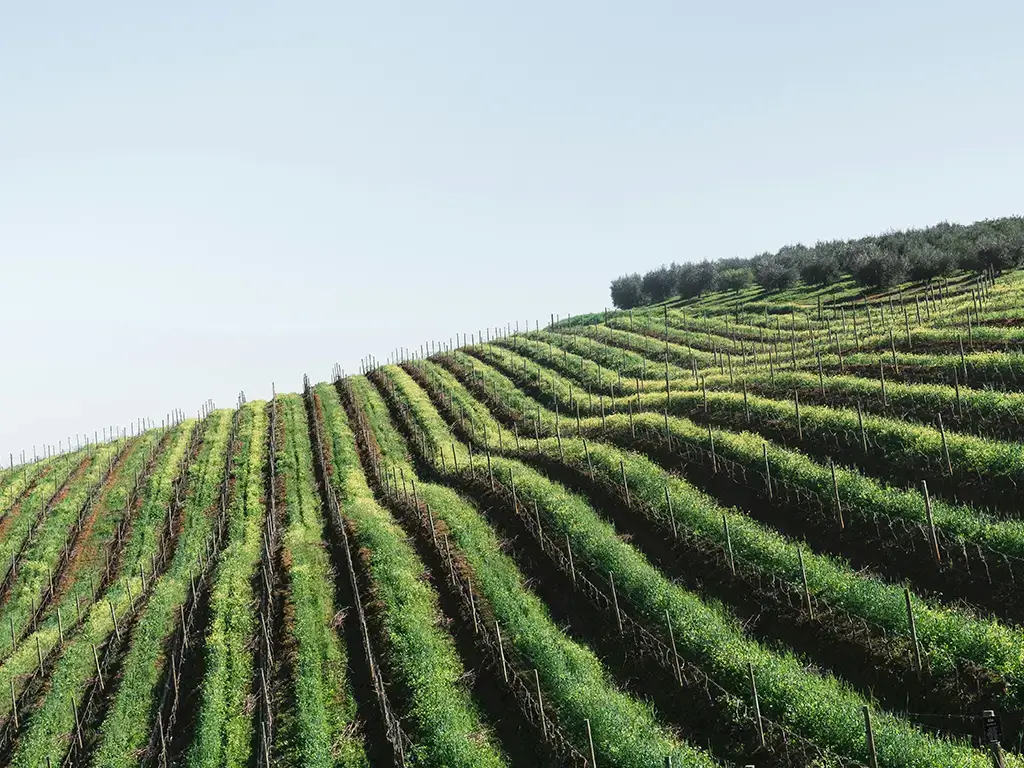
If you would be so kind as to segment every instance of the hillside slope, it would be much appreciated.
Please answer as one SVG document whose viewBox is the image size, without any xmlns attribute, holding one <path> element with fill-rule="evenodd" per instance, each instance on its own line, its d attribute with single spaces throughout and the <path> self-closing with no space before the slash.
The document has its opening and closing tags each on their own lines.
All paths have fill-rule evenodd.
<svg viewBox="0 0 1024 768">
<path fill-rule="evenodd" d="M 770 292 L 754 287 L 562 320 L 530 333 L 494 328 L 478 343 L 407 360 L 229 409 L 0 473 L 0 765 L 377 766 L 804 766 L 989 767 L 993 757 L 975 744 L 977 714 L 988 708 L 1003 714 L 1005 764 L 1022 767 L 1020 714 L 1024 709 L 1024 605 L 1015 584 L 1024 574 L 1024 529 L 1015 492 L 1024 479 L 1024 277 L 1012 272 L 957 277 L 866 294 L 851 282 Z"/>
</svg>

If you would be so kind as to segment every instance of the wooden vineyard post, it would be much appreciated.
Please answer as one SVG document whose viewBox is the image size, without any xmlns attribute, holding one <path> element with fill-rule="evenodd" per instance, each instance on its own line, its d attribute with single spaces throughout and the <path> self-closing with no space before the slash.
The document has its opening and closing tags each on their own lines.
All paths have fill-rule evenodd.
<svg viewBox="0 0 1024 768">
<path fill-rule="evenodd" d="M 471 612 L 474 628 L 474 634 L 479 634 L 478 616 L 475 603 L 474 591 L 470 582 L 468 591 L 470 602 Z"/>
<path fill-rule="evenodd" d="M 544 712 L 542 693 L 538 671 L 535 667 L 534 671 L 535 685 L 537 694 L 539 719 L 541 724 L 543 737 L 547 740 L 547 725 Z"/>
<path fill-rule="evenodd" d="M 613 573 L 609 571 L 609 578 L 615 612 L 616 616 L 617 624 L 620 634 L 623 632 L 623 625 L 616 592 Z"/>
<path fill-rule="evenodd" d="M 761 714 L 755 676 L 753 668 L 752 662 L 748 662 L 748 670 L 752 693 L 752 697 L 754 708 L 758 733 L 761 746 L 764 747 L 766 743 Z"/>
<path fill-rule="evenodd" d="M 576 577 L 573 560 L 570 540 L 568 534 L 566 534 L 566 547 L 568 562 L 570 569 L 570 573 L 574 586 L 575 586 L 577 582 Z"/>
<path fill-rule="evenodd" d="M 821 395 L 824 400 L 825 397 L 825 389 L 823 377 L 823 369 L 820 351 L 817 355 L 817 363 L 819 378 L 819 384 Z"/>
<path fill-rule="evenodd" d="M 596 759 L 591 728 L 589 717 L 585 722 L 590 754 L 590 764 L 592 768 L 596 768 Z"/>
<path fill-rule="evenodd" d="M 669 363 L 668 356 L 666 353 L 665 368 L 666 396 L 666 408 L 668 408 L 670 404 L 671 400 L 671 394 L 669 374 Z M 668 343 L 666 339 L 666 344 Z"/>
<path fill-rule="evenodd" d="M 890 342 L 893 362 L 894 370 L 897 375 L 899 374 L 899 369 L 897 356 L 897 352 L 895 344 L 893 331 L 890 326 L 889 332 Z"/>
<path fill-rule="evenodd" d="M 114 608 L 112 601 L 108 600 L 109 609 L 113 624 L 114 624 L 115 634 L 119 642 L 120 640 L 120 634 L 117 622 L 117 620 Z"/>
<path fill-rule="evenodd" d="M 923 666 L 920 646 L 918 640 L 916 624 L 909 587 L 905 587 L 904 594 L 907 614 L 916 668 L 919 674 L 923 671 Z"/>
<path fill-rule="evenodd" d="M 714 435 L 710 424 L 708 424 L 708 430 L 710 449 L 712 464 L 712 472 L 717 475 L 718 469 L 717 457 L 715 448 Z M 671 450 L 671 443 L 669 443 L 669 447 Z"/>
<path fill-rule="evenodd" d="M 948 475 L 952 477 L 953 473 L 946 435 L 943 424 L 941 413 L 938 413 L 938 422 L 947 469 Z"/>
<path fill-rule="evenodd" d="M 747 424 L 751 423 L 750 422 L 750 415 L 746 383 L 744 378 L 743 385 L 743 395 L 744 405 L 745 419 Z"/>
<path fill-rule="evenodd" d="M 799 394 L 799 390 L 794 390 L 794 400 L 796 417 L 798 429 L 798 440 L 802 442 L 803 437 L 802 434 L 802 425 L 800 409 Z"/>
<path fill-rule="evenodd" d="M 932 545 L 934 554 L 937 564 L 941 564 L 941 557 L 937 538 L 937 534 L 934 522 L 931 503 L 926 481 L 922 479 L 921 484 L 925 502 L 927 520 L 929 525 Z"/>
<path fill-rule="evenodd" d="M 669 611 L 666 608 L 665 613 L 670 640 L 670 644 L 672 649 L 674 668 L 677 680 L 681 686 L 683 683 L 681 669 L 678 655 L 674 638 L 674 634 Z"/>
<path fill-rule="evenodd" d="M 957 337 L 958 341 L 960 360 L 963 371 L 965 384 L 967 380 L 967 367 L 964 350 L 963 343 L 963 339 L 962 334 L 958 333 Z"/>
<path fill-rule="evenodd" d="M 811 595 L 809 590 L 807 576 L 804 562 L 802 554 L 802 548 L 797 546 L 798 561 L 801 573 L 802 583 L 804 592 L 805 602 L 809 619 L 813 620 L 814 616 Z"/>
<path fill-rule="evenodd" d="M 97 675 L 97 679 L 99 687 L 102 690 L 104 686 L 104 682 L 97 650 L 96 645 L 92 643 L 92 649 Z"/>
<path fill-rule="evenodd" d="M 19 730 L 19 723 L 17 709 L 17 703 L 13 677 L 10 681 L 10 687 L 12 707 L 12 718 L 15 729 Z"/>
<path fill-rule="evenodd" d="M 763 442 L 763 454 L 765 469 L 765 478 L 767 494 L 769 499 L 773 499 L 773 493 L 771 479 L 770 465 L 768 455 L 767 443 Z"/>
<path fill-rule="evenodd" d="M 860 402 L 858 400 L 857 407 L 858 423 L 861 437 L 861 441 L 864 453 L 868 453 L 868 446 L 865 428 L 864 427 L 862 407 Z"/>
<path fill-rule="evenodd" d="M 665 488 L 665 495 L 669 519 L 674 539 L 678 540 L 678 535 L 676 523 L 674 516 L 672 502 L 667 482 Z"/>
<path fill-rule="evenodd" d="M 1000 742 L 1002 737 L 1001 728 L 993 710 L 984 710 L 981 714 L 983 735 L 982 739 L 983 745 L 989 750 L 994 768 L 1007 768 Z"/>
<path fill-rule="evenodd" d="M 958 370 L 954 369 L 954 385 L 955 393 L 956 411 L 961 419 L 963 416 L 963 408 L 961 398 Z"/>
<path fill-rule="evenodd" d="M 734 556 L 728 519 L 724 511 L 722 515 L 724 529 L 724 533 L 731 571 L 734 576 L 736 575 L 736 569 Z"/>
<path fill-rule="evenodd" d="M 633 417 L 632 402 L 631 400 L 627 402 L 629 420 L 631 432 L 632 437 L 636 437 L 634 422 Z"/>
<path fill-rule="evenodd" d="M 865 723 L 866 742 L 869 758 L 869 764 L 870 768 L 878 768 L 878 762 L 871 717 L 870 709 L 868 705 L 863 705 L 862 709 Z"/>
<path fill-rule="evenodd" d="M 829 464 L 833 483 L 834 499 L 836 506 L 837 514 L 840 530 L 845 530 L 845 523 L 843 515 L 837 476 L 834 461 L 830 460 Z"/>
<path fill-rule="evenodd" d="M 887 406 L 886 383 L 884 373 L 884 364 L 881 358 L 879 361 L 879 365 L 881 388 L 882 405 L 883 411 Z"/>
<path fill-rule="evenodd" d="M 77 740 L 80 748 L 84 747 L 84 743 L 81 728 L 81 722 L 79 716 L 78 706 L 73 698 L 69 697 L 69 700 L 73 711 L 76 735 Z"/>
<path fill-rule="evenodd" d="M 626 474 L 624 468 L 624 462 L 620 457 L 620 469 L 626 503 L 627 507 L 631 507 L 631 502 Z"/>
<path fill-rule="evenodd" d="M 495 627 L 496 635 L 499 647 L 499 652 L 503 675 L 505 682 L 508 683 L 508 672 L 503 648 L 503 644 L 499 624 L 495 621 Z"/>
</svg>

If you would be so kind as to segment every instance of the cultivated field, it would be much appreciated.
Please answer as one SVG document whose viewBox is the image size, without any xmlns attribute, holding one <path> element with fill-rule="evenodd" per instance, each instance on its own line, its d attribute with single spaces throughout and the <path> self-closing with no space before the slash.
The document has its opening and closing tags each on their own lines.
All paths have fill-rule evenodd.
<svg viewBox="0 0 1024 768">
<path fill-rule="evenodd" d="M 1024 577 L 1024 530 L 1018 489 L 1024 479 L 1024 273 L 971 274 L 867 294 L 850 283 L 766 293 L 757 287 L 553 322 L 543 329 L 492 328 L 464 343 L 425 344 L 422 352 L 265 401 L 203 411 L 199 417 L 0 472 L 0 766 L 486 766 L 867 766 L 882 768 L 1024 766 L 1024 604 L 1016 581 Z M 978 714 L 993 709 L 1003 720 L 1001 755 L 978 742 Z"/>
</svg>

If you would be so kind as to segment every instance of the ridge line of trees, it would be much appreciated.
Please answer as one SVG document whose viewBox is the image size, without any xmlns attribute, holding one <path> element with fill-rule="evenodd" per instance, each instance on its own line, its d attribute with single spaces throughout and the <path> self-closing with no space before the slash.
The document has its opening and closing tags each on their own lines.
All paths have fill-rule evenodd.
<svg viewBox="0 0 1024 768">
<path fill-rule="evenodd" d="M 1016 216 L 982 221 L 967 225 L 944 222 L 928 228 L 892 232 L 850 240 L 821 241 L 810 247 L 800 244 L 785 246 L 774 253 L 765 252 L 750 258 L 729 258 L 663 266 L 641 275 L 637 273 L 623 275 L 611 281 L 611 298 L 616 309 L 627 309 L 663 301 L 671 297 L 693 298 L 707 292 L 718 290 L 740 290 L 754 284 L 772 292 L 794 287 L 800 280 L 809 285 L 827 286 L 852 277 L 857 284 L 867 289 L 884 288 L 909 280 L 926 281 L 949 275 L 959 270 L 1000 272 L 1024 264 L 1024 217 Z"/>
</svg>

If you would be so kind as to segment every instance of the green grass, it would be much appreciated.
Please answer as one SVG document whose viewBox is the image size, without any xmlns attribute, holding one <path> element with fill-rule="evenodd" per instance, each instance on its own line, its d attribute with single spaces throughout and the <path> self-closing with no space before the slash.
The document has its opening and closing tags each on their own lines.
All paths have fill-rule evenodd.
<svg viewBox="0 0 1024 768">
<path fill-rule="evenodd" d="M 122 564 L 117 577 L 97 602 L 88 608 L 78 629 L 69 637 L 50 675 L 49 692 L 31 718 L 18 744 L 11 764 L 20 768 L 32 768 L 45 764 L 48 757 L 54 766 L 61 763 L 69 747 L 75 718 L 68 702 L 74 700 L 79 707 L 95 675 L 93 645 L 101 650 L 115 631 L 109 612 L 109 603 L 114 604 L 117 615 L 123 617 L 130 606 L 126 584 L 137 598 L 142 592 L 141 579 L 137 576 L 140 563 L 148 570 L 151 556 L 156 554 L 160 528 L 164 523 L 172 496 L 174 478 L 178 475 L 196 424 L 192 419 L 176 427 L 166 449 L 160 456 L 147 484 L 130 536 L 124 547 Z M 24 674 L 35 666 L 35 650 L 33 642 L 22 647 L 0 672 L 0 682 L 9 685 L 8 679 Z M 58 641 L 56 624 L 50 621 L 37 634 L 46 633 L 43 643 L 51 646 Z"/>
<path fill-rule="evenodd" d="M 583 433 L 592 438 L 585 447 L 582 440 L 563 435 L 561 452 L 556 441 L 548 437 L 540 442 L 540 452 L 549 457 L 563 456 L 559 461 L 583 473 L 591 472 L 610 492 L 621 488 L 621 471 L 625 471 L 632 500 L 645 507 L 666 536 L 673 532 L 665 491 L 668 487 L 672 501 L 671 514 L 682 527 L 722 548 L 726 546 L 723 517 L 729 519 L 731 544 L 738 560 L 749 562 L 767 575 L 783 579 L 797 592 L 802 586 L 797 544 L 735 509 L 726 509 L 682 479 L 666 471 L 645 456 L 600 442 L 600 423 L 592 418 L 583 421 Z M 965 611 L 912 596 L 919 639 L 926 659 L 934 671 L 953 673 L 957 659 L 993 671 L 1010 684 L 1002 706 L 1015 709 L 1021 706 L 1024 680 L 1024 635 L 993 620 L 979 618 Z M 870 577 L 832 558 L 805 551 L 803 556 L 810 592 L 832 606 L 864 619 L 888 634 L 910 638 L 902 588 Z M 427 391 L 453 401 L 474 423 L 478 444 L 499 452 L 498 426 L 485 405 L 475 398 L 450 372 L 429 361 L 415 364 L 429 376 Z M 506 438 L 501 444 L 506 455 L 531 456 L 536 451 L 533 439 L 521 441 L 522 450 L 517 450 L 506 429 Z M 480 370 L 481 375 L 498 386 L 502 394 L 514 389 L 511 382 L 492 371 Z M 543 433 L 552 434 L 554 414 L 543 409 Z M 525 413 L 536 413 L 536 401 Z"/>
<path fill-rule="evenodd" d="M 574 556 L 599 573 L 613 572 L 620 600 L 628 604 L 643 622 L 658 628 L 668 609 L 680 654 L 698 663 L 715 681 L 738 696 L 747 697 L 747 663 L 753 664 L 763 711 L 771 717 L 836 754 L 867 762 L 862 709 L 868 702 L 834 677 L 810 673 L 799 659 L 787 653 L 770 650 L 750 639 L 731 616 L 670 582 L 581 499 L 520 462 L 500 457 L 491 459 L 498 478 L 514 473 L 518 494 L 527 502 L 536 502 L 547 527 L 572 541 Z M 936 765 L 986 767 L 989 758 L 963 744 L 942 741 L 929 737 L 903 720 L 873 708 L 873 718 L 880 765 L 911 768 L 929 768 Z M 396 384 L 404 401 L 415 411 L 419 427 L 436 446 L 447 445 L 452 439 L 448 428 L 430 402 L 428 395 L 403 371 L 389 367 L 384 370 Z M 465 449 L 460 471 L 468 473 L 468 454 Z"/>
<path fill-rule="evenodd" d="M 335 389 L 327 384 L 315 388 L 323 415 L 325 441 L 329 442 L 333 463 L 332 479 L 344 517 L 349 525 L 370 580 L 371 597 L 377 602 L 385 635 L 385 653 L 395 682 L 399 683 L 405 701 L 395 702 L 403 708 L 415 750 L 416 765 L 444 767 L 506 766 L 492 734 L 488 732 L 466 687 L 466 673 L 450 635 L 442 629 L 445 620 L 423 565 L 406 536 L 387 511 L 376 502 L 360 466 L 352 431 Z"/>
<path fill-rule="evenodd" d="M 235 488 L 231 498 L 226 531 L 226 543 L 218 561 L 210 597 L 210 617 L 205 639 L 205 667 L 197 723 L 188 755 L 189 765 L 198 768 L 202 766 L 233 768 L 248 766 L 251 759 L 254 724 L 251 708 L 246 704 L 252 690 L 254 669 L 253 651 L 258 622 L 252 607 L 255 601 L 253 581 L 259 565 L 265 509 L 264 498 L 264 471 L 267 462 L 268 406 L 264 401 L 253 401 L 242 406 L 238 427 L 239 452 L 233 457 L 231 471 Z"/>
<path fill-rule="evenodd" d="M 284 433 L 284 443 L 276 452 L 277 473 L 283 484 L 286 521 L 282 542 L 286 585 L 285 616 L 292 676 L 284 701 L 288 703 L 278 719 L 275 750 L 282 764 L 307 768 L 368 765 L 355 717 L 355 704 L 347 674 L 346 650 L 335 626 L 335 616 L 342 607 L 335 605 L 332 571 L 323 538 L 324 518 L 314 480 L 312 454 L 302 399 L 297 395 L 278 396 L 280 418 L 277 425 Z"/>
<path fill-rule="evenodd" d="M 652 708 L 617 688 L 591 650 L 567 637 L 552 620 L 544 604 L 524 586 L 524 579 L 511 558 L 504 554 L 497 536 L 474 506 L 447 487 L 417 480 L 417 491 L 429 505 L 433 514 L 446 524 L 454 548 L 465 557 L 474 575 L 474 583 L 502 627 L 503 637 L 538 671 L 546 702 L 554 707 L 559 724 L 571 734 L 578 749 L 586 753 L 586 719 L 590 720 L 599 765 L 614 765 L 629 768 L 664 764 L 666 757 L 673 756 L 673 765 L 710 767 L 716 764 L 705 752 L 680 742 L 658 720 Z M 360 405 L 372 427 L 385 460 L 400 467 L 407 477 L 416 478 L 403 438 L 390 422 L 384 402 L 368 381 L 361 377 L 349 379 Z"/>
<path fill-rule="evenodd" d="M 49 575 L 67 537 L 67 533 L 93 489 L 98 487 L 108 466 L 108 460 L 114 460 L 122 446 L 107 444 L 98 448 L 90 465 L 51 508 L 33 541 L 28 541 L 8 598 L 0 611 L 0 626 L 10 630 L 12 621 L 15 634 L 20 636 L 30 623 L 33 612 L 49 582 Z M 144 456 L 135 453 L 142 438 L 137 438 L 126 448 L 129 457 L 136 456 L 135 466 L 139 466 Z M 145 442 L 150 445 L 156 436 L 150 436 Z"/>
<path fill-rule="evenodd" d="M 189 573 L 197 568 L 197 560 L 214 525 L 228 444 L 232 411 L 217 410 L 210 415 L 200 456 L 190 469 L 188 496 L 185 505 L 183 526 L 169 567 L 156 583 L 131 632 L 131 643 L 122 665 L 121 683 L 99 730 L 100 742 L 94 754 L 93 765 L 99 768 L 127 768 L 135 765 L 150 736 L 158 691 L 168 661 L 164 654 L 165 644 L 177 625 L 180 607 L 184 605 L 190 586 Z"/>
</svg>

